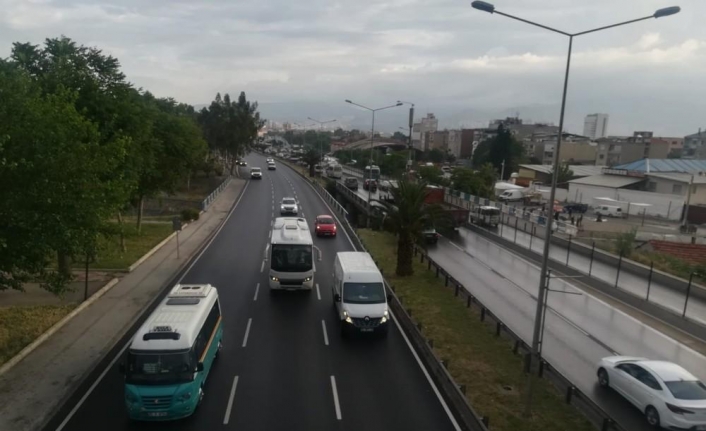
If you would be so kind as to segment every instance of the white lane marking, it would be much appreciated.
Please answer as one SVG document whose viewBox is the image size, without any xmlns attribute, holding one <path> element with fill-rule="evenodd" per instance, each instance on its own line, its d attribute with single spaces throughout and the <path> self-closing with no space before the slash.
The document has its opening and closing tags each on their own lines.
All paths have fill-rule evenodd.
<svg viewBox="0 0 706 431">
<path fill-rule="evenodd" d="M 102 372 L 60 424 L 55 431 L 62 431 L 63 429 L 81 407 L 86 400 L 100 383 L 105 376 L 115 365 L 118 359 L 122 357 L 132 340 L 130 339 Z M 246 182 L 240 196 L 222 223 L 206 245 L 177 281 L 178 285 L 208 249 L 226 224 L 239 204 L 247 189 L 250 182 Z"/>
<path fill-rule="evenodd" d="M 325 345 L 328 346 L 329 344 L 329 343 L 326 326 L 325 324 L 325 320 L 322 320 L 321 323 L 322 323 L 322 327 L 324 340 Z"/>
<path fill-rule="evenodd" d="M 256 288 L 255 294 L 254 295 L 254 299 L 252 300 L 257 301 L 260 285 L 260 283 L 257 283 Z"/>
<path fill-rule="evenodd" d="M 223 424 L 226 425 L 230 422 L 229 421 L 230 417 L 233 403 L 236 390 L 239 377 L 235 375 L 233 382 L 225 414 Z"/>
<path fill-rule="evenodd" d="M 269 231 L 268 235 L 269 239 L 270 237 L 271 239 L 272 231 Z"/>
<path fill-rule="evenodd" d="M 320 284 L 316 283 L 316 288 L 317 296 L 318 300 L 321 300 L 321 296 L 320 292 L 319 285 Z"/>
<path fill-rule="evenodd" d="M 340 420 L 342 419 L 341 410 L 338 395 L 337 387 L 335 378 L 332 374 L 331 379 L 331 383 L 333 395 L 335 410 L 337 419 Z"/>
<path fill-rule="evenodd" d="M 249 318 L 246 329 L 242 345 L 242 347 L 246 347 L 248 339 L 251 326 L 252 322 L 252 318 Z"/>
<path fill-rule="evenodd" d="M 262 273 L 264 270 L 265 262 L 264 259 L 261 265 L 261 269 L 260 272 Z"/>
<path fill-rule="evenodd" d="M 451 412 L 446 402 L 440 393 L 437 387 L 410 342 L 408 338 L 401 328 L 394 315 L 392 315 L 394 321 L 416 361 L 422 371 L 437 397 L 453 426 L 456 431 L 461 431 L 460 426 Z M 326 201 L 317 193 L 315 187 L 307 182 L 305 183 L 313 190 L 316 195 L 330 211 L 330 213 L 338 222 L 340 226 L 341 223 L 335 211 L 333 211 Z M 355 250 L 355 247 L 351 238 L 344 228 L 343 230 L 353 250 Z"/>
</svg>

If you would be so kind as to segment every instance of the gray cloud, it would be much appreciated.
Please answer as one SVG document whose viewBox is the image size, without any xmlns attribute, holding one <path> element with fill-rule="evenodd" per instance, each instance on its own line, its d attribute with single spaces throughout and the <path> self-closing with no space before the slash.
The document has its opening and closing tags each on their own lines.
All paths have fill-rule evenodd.
<svg viewBox="0 0 706 431">
<path fill-rule="evenodd" d="M 192 104 L 208 103 L 218 91 L 236 93 L 242 90 L 262 104 L 263 115 L 278 119 L 304 120 L 308 116 L 335 116 L 353 126 L 365 127 L 370 117 L 342 103 L 347 97 L 375 107 L 401 99 L 415 101 L 419 113 L 435 112 L 445 127 L 476 126 L 494 116 L 520 112 L 521 117 L 557 123 L 567 39 L 528 25 L 472 9 L 468 0 L 311 0 L 303 2 L 242 0 L 236 1 L 156 1 L 0 0 L 0 39 L 41 43 L 44 38 L 65 34 L 84 44 L 98 46 L 119 58 L 130 80 L 158 95 L 168 95 Z M 706 101 L 699 89 L 706 88 L 702 72 L 706 67 L 706 28 L 701 24 L 706 8 L 701 0 L 682 0 L 682 14 L 576 38 L 566 122 L 570 131 L 581 132 L 583 117 L 592 112 L 610 113 L 610 133 L 623 134 L 645 128 L 664 135 L 683 135 L 705 126 Z M 568 31 L 579 31 L 645 15 L 670 4 L 655 0 L 636 2 L 608 0 L 507 0 L 495 3 L 498 9 Z M 381 129 L 394 130 L 405 122 L 406 108 L 380 114 Z M 0 55 L 9 55 L 10 44 L 0 47 Z"/>
</svg>

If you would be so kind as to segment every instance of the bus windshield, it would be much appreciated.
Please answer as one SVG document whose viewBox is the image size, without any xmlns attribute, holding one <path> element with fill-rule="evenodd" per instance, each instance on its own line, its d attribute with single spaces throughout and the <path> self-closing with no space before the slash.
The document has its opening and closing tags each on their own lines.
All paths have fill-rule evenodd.
<svg viewBox="0 0 706 431">
<path fill-rule="evenodd" d="M 271 254 L 271 269 L 280 272 L 304 272 L 313 269 L 312 260 L 313 249 L 311 245 L 273 244 Z"/>
<path fill-rule="evenodd" d="M 495 216 L 499 216 L 500 211 L 496 208 L 488 208 L 484 209 L 481 209 L 481 213 L 482 215 Z"/>
<path fill-rule="evenodd" d="M 126 383 L 138 385 L 168 385 L 189 382 L 193 380 L 194 373 L 196 368 L 193 362 L 189 351 L 182 351 L 178 352 L 143 352 L 145 353 L 129 352 L 126 373 Z"/>
</svg>

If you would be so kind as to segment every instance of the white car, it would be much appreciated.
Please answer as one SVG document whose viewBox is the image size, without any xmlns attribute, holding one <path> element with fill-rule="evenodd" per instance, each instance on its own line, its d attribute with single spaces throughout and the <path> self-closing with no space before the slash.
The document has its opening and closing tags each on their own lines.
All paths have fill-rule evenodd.
<svg viewBox="0 0 706 431">
<path fill-rule="evenodd" d="M 281 202 L 280 211 L 281 215 L 291 214 L 296 215 L 298 214 L 299 210 L 297 201 L 293 198 L 289 197 L 284 197 Z"/>
<path fill-rule="evenodd" d="M 645 358 L 621 356 L 604 357 L 599 363 L 597 373 L 600 386 L 612 388 L 634 405 L 645 415 L 648 424 L 656 428 L 695 430 L 706 430 L 706 386 L 693 375 L 680 366 L 669 362 L 650 360 Z"/>
<path fill-rule="evenodd" d="M 272 162 L 268 162 L 268 170 L 276 170 L 276 166 L 273 160 Z"/>
<path fill-rule="evenodd" d="M 269 163 L 274 163 L 274 159 L 270 157 L 268 157 L 267 159 L 266 157 L 266 161 L 269 165 Z"/>
<path fill-rule="evenodd" d="M 251 167 L 250 174 L 252 179 L 262 179 L 262 173 L 261 168 L 257 167 L 253 167 L 252 169 Z"/>
</svg>

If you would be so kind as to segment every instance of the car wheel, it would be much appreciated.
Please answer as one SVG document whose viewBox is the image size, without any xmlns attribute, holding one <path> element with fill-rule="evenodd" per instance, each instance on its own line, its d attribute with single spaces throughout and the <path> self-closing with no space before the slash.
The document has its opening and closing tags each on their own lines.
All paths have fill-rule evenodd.
<svg viewBox="0 0 706 431">
<path fill-rule="evenodd" d="M 652 406 L 648 406 L 645 411 L 645 413 L 646 419 L 649 425 L 657 429 L 661 428 L 660 427 L 660 419 L 659 414 L 656 409 Z"/>
<path fill-rule="evenodd" d="M 597 373 L 598 378 L 598 382 L 601 387 L 609 387 L 609 378 L 608 374 L 606 370 L 602 368 L 600 368 Z"/>
</svg>

